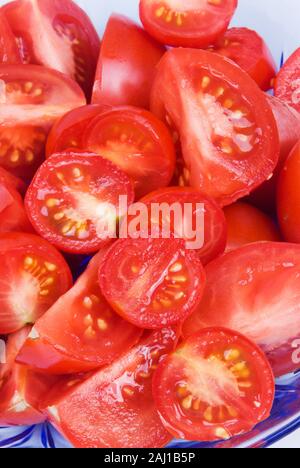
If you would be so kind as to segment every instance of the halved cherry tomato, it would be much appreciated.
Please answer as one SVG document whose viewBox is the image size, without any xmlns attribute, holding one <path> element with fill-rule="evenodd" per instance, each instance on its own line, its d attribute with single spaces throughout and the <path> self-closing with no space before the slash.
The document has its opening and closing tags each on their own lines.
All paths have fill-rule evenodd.
<svg viewBox="0 0 300 468">
<path fill-rule="evenodd" d="M 171 121 L 180 134 L 183 156 L 186 166 L 186 182 L 216 200 L 222 205 L 227 205 L 248 194 L 271 175 L 278 161 L 279 153 L 279 145 L 278 132 L 273 114 L 267 99 L 251 78 L 241 69 L 232 62 L 217 54 L 211 52 L 191 49 L 174 49 L 168 51 L 160 63 L 153 89 L 151 110 L 162 120 Z"/>
<path fill-rule="evenodd" d="M 192 250 L 186 250 L 184 241 L 180 239 L 162 239 L 144 238 L 134 239 L 128 238 L 118 240 L 111 248 L 106 257 L 104 265 L 100 270 L 99 277 L 101 289 L 105 297 L 116 312 L 128 321 L 141 328 L 156 329 L 181 322 L 190 315 L 200 302 L 205 285 L 205 274 L 198 255 Z"/>
<path fill-rule="evenodd" d="M 215 43 L 218 38 L 226 31 L 237 7 L 237 0 L 144 0 L 140 0 L 140 18 L 146 30 L 155 38 L 162 43 L 172 46 L 195 47 L 206 47 Z"/>
<path fill-rule="evenodd" d="M 227 223 L 228 232 L 226 252 L 234 250 L 247 244 L 262 241 L 272 241 L 277 242 L 281 241 L 281 237 L 278 229 L 277 229 L 273 220 L 261 211 L 247 203 L 239 202 L 227 207 L 226 207 L 224 211 Z"/>
<path fill-rule="evenodd" d="M 137 198 L 157 189 L 168 185 L 173 177 L 175 166 L 175 147 L 170 133 L 167 127 L 150 112 L 138 108 L 126 106 L 117 108 L 95 117 L 87 128 L 83 140 L 85 148 L 100 155 L 116 164 L 121 169 L 133 180 Z"/>
<path fill-rule="evenodd" d="M 247 28 L 232 28 L 227 31 L 223 37 L 210 49 L 232 60 L 236 63 L 250 75 L 262 90 L 267 91 L 274 86 L 272 82 L 276 75 L 276 65 L 274 60 L 268 47 L 261 36 L 256 32 Z"/>
<path fill-rule="evenodd" d="M 4 169 L 0 166 L 0 183 L 3 184 L 8 185 L 19 192 L 20 194 L 24 195 L 26 191 L 26 184 L 19 178 L 10 173 Z"/>
<path fill-rule="evenodd" d="M 26 324 L 33 323 L 63 294 L 72 286 L 71 274 L 67 264 L 61 254 L 46 241 L 34 235 L 22 233 L 8 233 L 0 235 L 0 253 L 1 257 L 0 270 L 0 334 L 7 334 L 19 330 Z"/>
<path fill-rule="evenodd" d="M 0 91 L 0 117 L 1 121 L 0 130 L 0 165 L 17 176 L 27 180 L 31 178 L 43 159 L 47 135 L 54 122 L 62 115 L 73 108 L 85 104 L 85 98 L 79 86 L 69 78 L 56 71 L 33 65 L 1 65 L 0 70 L 0 78 L 2 85 Z"/>
<path fill-rule="evenodd" d="M 122 211 L 134 201 L 134 192 L 129 177 L 110 162 L 96 154 L 67 152 L 56 154 L 47 159 L 38 170 L 26 194 L 25 204 L 28 216 L 34 227 L 39 234 L 61 250 L 72 253 L 91 253 L 97 251 L 115 235 L 117 221 L 126 213 Z M 119 206 L 120 196 L 126 197 L 125 206 Z"/>
<path fill-rule="evenodd" d="M 63 393 L 60 385 L 52 391 L 52 395 L 57 395 L 48 402 L 47 415 L 50 420 L 66 437 L 76 448 L 157 448 L 162 447 L 170 441 L 171 436 L 164 428 L 157 413 L 152 396 L 152 377 L 157 364 L 176 346 L 178 338 L 174 330 L 166 328 L 162 330 L 154 332 L 134 348 L 125 354 L 110 366 L 102 369 L 84 381 L 70 382 L 68 390 L 64 386 Z"/>
<path fill-rule="evenodd" d="M 205 441 L 225 440 L 249 431 L 258 424 L 269 417 L 273 405 L 275 390 L 275 383 L 273 373 L 266 357 L 257 346 L 246 338 L 236 332 L 221 328 L 211 328 L 200 331 L 183 343 L 159 365 L 153 379 L 153 394 L 161 419 L 167 430 L 171 432 L 175 437 Z"/>
<path fill-rule="evenodd" d="M 63 374 L 82 372 L 98 368 L 112 362 L 122 354 L 126 352 L 138 342 L 143 331 L 122 320 L 110 307 L 105 300 L 98 285 L 98 269 L 102 265 L 105 254 L 105 249 L 97 254 L 91 261 L 87 269 L 78 280 L 74 287 L 57 301 L 42 318 L 37 321 L 29 337 L 18 356 L 18 362 L 48 373 Z"/>
<path fill-rule="evenodd" d="M 33 2 L 29 0 L 16 0 L 5 5 L 2 9 L 17 39 L 24 63 L 38 64 L 55 69 L 69 76 L 80 84 L 89 98 L 91 93 L 100 46 L 100 41 L 97 33 L 89 18 L 82 9 L 71 0 L 37 0 Z"/>
<path fill-rule="evenodd" d="M 291 106 L 295 108 L 300 113 L 300 80 L 299 76 L 300 70 L 300 47 L 291 55 L 282 68 L 276 78 L 274 88 L 276 96 L 286 102 Z"/>
<path fill-rule="evenodd" d="M 24 206 L 23 200 L 21 196 L 17 190 L 11 185 L 5 181 L 1 181 L 1 171 L 0 173 L 0 233 L 3 233 L 13 231 L 18 231 L 33 232 L 33 229 L 28 219 Z"/>
<path fill-rule="evenodd" d="M 95 104 L 109 105 L 113 106 L 130 105 L 147 108 L 149 107 L 149 99 L 151 88 L 155 74 L 155 67 L 165 52 L 165 48 L 154 41 L 146 32 L 130 19 L 124 16 L 118 15 L 112 15 L 107 24 L 101 48 L 94 87 L 92 101 Z M 124 40 L 127 42 L 124 47 Z"/>
<path fill-rule="evenodd" d="M 0 11 L 0 64 L 7 63 L 21 63 L 21 57 L 18 49 L 16 40 L 8 23 L 2 11 Z"/>
<path fill-rule="evenodd" d="M 206 268 L 207 284 L 203 299 L 195 313 L 185 322 L 183 329 L 184 336 L 189 336 L 204 328 L 214 326 L 223 326 L 238 331 L 254 341 L 265 351 L 277 377 L 299 369 L 299 363 L 294 357 L 295 353 L 294 344 L 300 337 L 300 246 L 292 244 L 265 242 L 260 242 L 246 246 L 229 253 L 210 263 Z"/>
</svg>

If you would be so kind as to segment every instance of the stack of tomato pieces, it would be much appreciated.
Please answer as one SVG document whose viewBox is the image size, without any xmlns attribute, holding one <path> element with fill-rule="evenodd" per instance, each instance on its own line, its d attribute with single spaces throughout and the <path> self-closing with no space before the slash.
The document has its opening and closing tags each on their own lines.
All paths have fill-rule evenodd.
<svg viewBox="0 0 300 468">
<path fill-rule="evenodd" d="M 298 370 L 300 363 L 300 184 L 300 127 L 299 104 L 300 56 L 297 50 L 278 73 L 266 42 L 254 31 L 244 28 L 228 28 L 237 6 L 237 0 L 210 1 L 140 0 L 140 17 L 145 30 L 124 16 L 111 15 L 101 44 L 90 18 L 71 0 L 15 0 L 0 8 L 0 333 L 6 344 L 6 362 L 0 366 L 0 425 L 29 425 L 49 420 L 76 447 L 163 447 L 174 437 L 203 441 L 223 440 L 246 433 L 269 416 L 274 402 L 275 377 Z M 179 224 L 169 215 L 170 236 L 165 236 L 165 218 L 150 211 L 153 204 L 176 205 L 183 209 L 188 203 L 191 219 L 183 218 Z M 129 236 L 128 224 L 142 205 L 145 209 L 136 228 L 139 235 Z M 184 228 L 188 222 L 198 229 L 189 238 Z M 188 245 L 200 235 L 202 243 L 192 250 Z M 265 94 L 274 86 L 275 96 Z"/>
</svg>

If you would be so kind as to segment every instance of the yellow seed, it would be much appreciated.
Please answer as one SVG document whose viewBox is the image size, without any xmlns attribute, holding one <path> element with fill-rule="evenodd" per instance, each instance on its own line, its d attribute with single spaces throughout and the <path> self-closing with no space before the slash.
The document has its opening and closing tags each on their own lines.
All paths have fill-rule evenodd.
<svg viewBox="0 0 300 468">
<path fill-rule="evenodd" d="M 176 13 L 176 17 L 177 17 L 176 21 L 178 26 L 182 26 L 183 23 L 182 16 L 180 13 Z"/>
<path fill-rule="evenodd" d="M 187 386 L 181 385 L 182 386 L 178 386 L 177 391 L 177 396 L 181 398 L 186 397 L 186 396 L 188 392 Z"/>
<path fill-rule="evenodd" d="M 41 290 L 40 292 L 40 296 L 44 296 L 43 297 L 48 295 L 49 294 L 49 290 Z"/>
<path fill-rule="evenodd" d="M 148 379 L 151 375 L 149 373 L 143 372 L 141 372 L 138 374 L 140 378 L 144 379 Z"/>
<path fill-rule="evenodd" d="M 20 157 L 20 152 L 18 150 L 14 150 L 11 154 L 10 158 L 11 162 L 15 163 L 19 161 Z"/>
<path fill-rule="evenodd" d="M 134 265 L 131 267 L 131 269 L 132 273 L 136 274 L 140 271 L 138 267 Z"/>
<path fill-rule="evenodd" d="M 74 178 L 78 179 L 79 178 L 80 178 L 82 174 L 81 175 L 81 170 L 78 168 L 74 168 L 73 170 L 73 174 Z"/>
<path fill-rule="evenodd" d="M 89 338 L 94 338 L 96 335 L 96 333 L 92 326 L 89 326 L 85 331 L 84 335 L 86 336 L 84 337 L 91 339 Z"/>
<path fill-rule="evenodd" d="M 238 120 L 239 119 L 243 118 L 244 115 L 242 111 L 241 110 L 237 110 L 233 112 L 231 116 L 233 118 Z"/>
<path fill-rule="evenodd" d="M 126 395 L 131 397 L 132 396 L 134 395 L 134 390 L 128 387 L 125 387 L 123 390 L 123 391 Z"/>
<path fill-rule="evenodd" d="M 203 415 L 205 420 L 209 422 L 212 422 L 213 418 L 213 414 L 212 407 L 208 407 L 204 413 L 204 415 Z"/>
<path fill-rule="evenodd" d="M 218 427 L 215 432 L 216 436 L 218 439 L 222 439 L 226 440 L 230 438 L 230 434 L 223 428 L 222 427 Z"/>
<path fill-rule="evenodd" d="M 33 151 L 29 150 L 27 150 L 25 154 L 26 161 L 28 162 L 32 162 L 34 159 L 34 155 Z"/>
<path fill-rule="evenodd" d="M 40 88 L 38 88 L 34 90 L 33 95 L 34 97 L 38 97 L 42 95 L 43 94 L 43 90 Z"/>
<path fill-rule="evenodd" d="M 28 256 L 28 257 L 25 258 L 24 262 L 24 266 L 26 267 L 30 267 L 34 265 L 34 263 L 35 263 L 33 258 Z"/>
<path fill-rule="evenodd" d="M 163 306 L 164 307 L 168 308 L 172 306 L 172 302 L 168 299 L 160 299 L 160 302 Z"/>
<path fill-rule="evenodd" d="M 222 96 L 224 94 L 225 90 L 224 88 L 220 87 L 216 90 L 215 96 L 216 95 L 217 98 Z"/>
<path fill-rule="evenodd" d="M 212 5 L 220 5 L 222 1 L 223 0 L 207 0 L 208 3 Z"/>
<path fill-rule="evenodd" d="M 232 108 L 234 103 L 232 99 L 227 99 L 223 102 L 225 103 L 223 104 L 225 108 L 231 109 Z"/>
<path fill-rule="evenodd" d="M 174 264 L 170 267 L 169 271 L 172 273 L 177 273 L 181 271 L 183 267 L 181 263 L 178 262 Z"/>
<path fill-rule="evenodd" d="M 230 361 L 237 360 L 240 356 L 240 351 L 237 349 L 231 349 L 227 351 L 225 351 L 224 356 L 226 361 Z"/>
<path fill-rule="evenodd" d="M 166 18 L 166 22 L 170 23 L 172 21 L 173 17 L 173 12 L 174 11 L 170 10 L 167 15 Z"/>
<path fill-rule="evenodd" d="M 54 217 L 55 220 L 58 221 L 62 220 L 65 216 L 63 212 L 59 212 L 55 214 Z"/>
<path fill-rule="evenodd" d="M 88 309 L 92 309 L 93 305 L 93 303 L 90 297 L 86 296 L 83 300 L 83 303 L 84 307 Z"/>
<path fill-rule="evenodd" d="M 245 378 L 245 379 L 250 377 L 250 373 L 251 374 L 249 369 L 245 368 L 247 369 L 245 369 L 239 374 L 240 376 L 240 378 Z"/>
<path fill-rule="evenodd" d="M 80 41 L 76 38 L 73 40 L 73 44 L 76 45 L 80 45 Z"/>
<path fill-rule="evenodd" d="M 172 279 L 173 280 L 176 282 L 181 283 L 185 283 L 187 282 L 187 278 L 185 276 L 181 275 L 182 276 L 173 276 Z"/>
<path fill-rule="evenodd" d="M 184 409 L 188 410 L 191 409 L 193 400 L 193 396 L 191 395 L 188 396 L 182 400 L 181 405 Z"/>
<path fill-rule="evenodd" d="M 74 226 L 74 223 L 72 222 L 67 222 L 62 229 L 62 234 L 67 234 L 71 231 Z"/>
<path fill-rule="evenodd" d="M 181 292 L 176 293 L 175 296 L 174 295 L 176 301 L 178 301 L 184 298 L 185 297 L 185 293 L 181 291 Z"/>
<path fill-rule="evenodd" d="M 51 208 L 55 207 L 59 205 L 59 200 L 57 199 L 51 198 L 47 200 L 46 205 L 47 207 Z"/>
<path fill-rule="evenodd" d="M 228 412 L 231 417 L 236 418 L 238 415 L 238 413 L 236 409 L 232 407 L 228 406 L 227 408 Z"/>
<path fill-rule="evenodd" d="M 97 322 L 98 328 L 102 331 L 106 331 L 108 329 L 108 325 L 106 321 L 102 319 L 98 319 Z"/>
<path fill-rule="evenodd" d="M 54 281 L 54 278 L 52 277 L 47 278 L 45 281 L 44 280 L 41 284 L 42 287 L 45 287 L 53 285 Z"/>
<path fill-rule="evenodd" d="M 232 154 L 233 150 L 233 149 L 230 144 L 225 141 L 224 140 L 221 144 L 221 148 L 222 152 L 228 154 Z"/>
<path fill-rule="evenodd" d="M 66 181 L 65 180 L 65 178 L 63 174 L 59 172 L 56 174 L 58 179 L 62 182 Z"/>
<path fill-rule="evenodd" d="M 230 368 L 231 372 L 236 372 L 240 373 L 241 371 L 245 370 L 246 367 L 246 363 L 244 362 L 241 362 L 237 363 L 237 364 Z"/>
<path fill-rule="evenodd" d="M 208 76 L 204 76 L 202 80 L 202 88 L 207 88 L 209 85 L 211 81 L 211 80 Z"/>
<path fill-rule="evenodd" d="M 84 319 L 84 325 L 87 327 L 89 327 L 93 325 L 93 319 L 91 315 L 92 314 L 89 314 L 85 316 Z"/>
<path fill-rule="evenodd" d="M 239 382 L 239 384 L 238 384 L 240 388 L 250 388 L 252 387 L 252 383 L 248 381 L 244 382 Z"/>
<path fill-rule="evenodd" d="M 30 93 L 33 87 L 33 83 L 31 82 L 26 82 L 24 86 L 24 89 L 26 93 Z"/>
<path fill-rule="evenodd" d="M 196 399 L 193 403 L 193 408 L 195 411 L 199 411 L 201 406 L 201 401 L 198 399 Z"/>
<path fill-rule="evenodd" d="M 157 9 L 155 13 L 157 17 L 159 17 L 163 16 L 163 15 L 165 11 L 165 7 L 163 6 L 161 6 L 161 7 Z"/>
</svg>

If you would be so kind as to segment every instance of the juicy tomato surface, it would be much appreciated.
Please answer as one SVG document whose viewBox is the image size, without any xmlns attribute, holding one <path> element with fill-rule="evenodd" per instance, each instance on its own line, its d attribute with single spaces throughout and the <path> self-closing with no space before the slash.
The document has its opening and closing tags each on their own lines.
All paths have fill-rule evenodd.
<svg viewBox="0 0 300 468">
<path fill-rule="evenodd" d="M 85 98 L 79 86 L 72 80 L 56 71 L 35 65 L 2 65 L 0 69 L 0 79 L 3 84 L 0 91 L 0 100 L 2 104 L 0 110 L 1 125 L 0 130 L 0 146 L 1 166 L 15 175 L 19 176 L 23 179 L 28 180 L 32 177 L 44 158 L 45 144 L 48 133 L 54 122 L 62 115 L 71 109 L 85 104 Z"/>
<path fill-rule="evenodd" d="M 98 371 L 91 377 L 69 388 L 67 392 L 62 392 L 60 386 L 51 393 L 57 396 L 48 402 L 47 414 L 50 420 L 67 438 L 76 448 L 160 448 L 170 442 L 171 436 L 163 427 L 155 407 L 152 395 L 152 377 L 155 369 L 161 359 L 175 348 L 178 339 L 177 334 L 174 330 L 167 328 L 152 333 L 134 348 L 125 354 L 111 365 Z"/>
<path fill-rule="evenodd" d="M 186 337 L 204 328 L 218 326 L 230 328 L 243 334 L 258 344 L 266 353 L 277 377 L 295 371 L 299 368 L 299 362 L 295 358 L 295 351 L 294 346 L 300 336 L 300 286 L 300 246 L 292 244 L 265 242 L 260 242 L 246 246 L 229 253 L 210 263 L 206 268 L 207 284 L 203 299 L 198 309 L 184 324 L 183 333 Z"/>
<path fill-rule="evenodd" d="M 263 91 L 268 91 L 272 86 L 272 82 L 276 75 L 276 65 L 269 49 L 263 39 L 254 31 L 247 28 L 232 28 L 227 31 L 223 37 L 218 40 L 212 50 L 232 60 L 236 63 L 249 74 Z"/>
<path fill-rule="evenodd" d="M 274 86 L 275 96 L 281 99 L 300 112 L 300 83 L 299 79 L 300 65 L 300 48 L 293 53 L 285 63 L 278 74 Z"/>
<path fill-rule="evenodd" d="M 227 228 L 228 232 L 226 252 L 234 250 L 244 245 L 260 241 L 266 241 L 281 242 L 281 237 L 279 231 L 271 218 L 261 211 L 247 203 L 238 202 L 230 206 L 226 207 L 224 211 L 227 223 Z"/>
<path fill-rule="evenodd" d="M 97 68 L 92 100 L 93 104 L 104 104 L 114 106 L 127 105 L 131 105 L 149 109 L 149 99 L 151 88 L 155 74 L 155 69 L 157 64 L 165 52 L 165 48 L 157 43 L 139 26 L 127 17 L 119 15 L 112 15 L 107 24 L 102 44 Z M 124 47 L 124 40 L 126 37 L 126 44 Z"/>
<path fill-rule="evenodd" d="M 0 252 L 1 256 L 0 273 L 0 334 L 7 334 L 21 329 L 24 325 L 33 323 L 63 294 L 71 287 L 72 283 L 71 273 L 67 264 L 61 254 L 46 241 L 34 235 L 23 233 L 9 233 L 0 235 Z"/>
<path fill-rule="evenodd" d="M 199 332 L 180 345 L 176 350 L 160 363 L 153 379 L 153 394 L 161 418 L 166 428 L 176 437 L 191 440 L 211 441 L 228 439 L 234 436 L 248 432 L 256 425 L 269 417 L 273 405 L 275 390 L 275 383 L 273 373 L 266 357 L 256 345 L 238 333 L 221 328 L 210 328 Z"/>
<path fill-rule="evenodd" d="M 147 238 L 131 239 L 119 239 L 111 248 L 107 255 L 99 274 L 100 287 L 106 299 L 117 313 L 138 327 L 150 329 L 156 329 L 181 322 L 190 315 L 200 302 L 205 285 L 205 274 L 198 255 L 192 250 L 186 250 L 184 241 L 180 239 L 155 239 Z"/>
<path fill-rule="evenodd" d="M 18 231 L 33 232 L 33 229 L 27 217 L 22 197 L 16 189 L 8 182 L 1 181 L 1 171 L 0 174 L 0 234 L 7 232 L 14 231 Z"/>
<path fill-rule="evenodd" d="M 23 195 L 26 191 L 26 184 L 19 178 L 10 173 L 4 169 L 0 166 L 0 183 L 6 185 L 8 185 Z"/>
<path fill-rule="evenodd" d="M 29 218 L 37 232 L 51 243 L 64 251 L 72 253 L 94 253 L 110 240 L 110 236 L 115 234 L 116 223 L 124 214 L 119 207 L 119 196 L 126 196 L 128 205 L 132 203 L 134 199 L 133 187 L 128 177 L 120 170 L 110 162 L 96 154 L 67 152 L 53 155 L 44 162 L 37 172 L 26 194 L 25 204 Z"/>
<path fill-rule="evenodd" d="M 171 122 L 180 135 L 183 156 L 186 167 L 186 184 L 194 187 L 213 198 L 223 206 L 230 204 L 249 193 L 271 176 L 278 161 L 279 153 L 279 142 L 277 126 L 271 109 L 266 97 L 247 73 L 225 58 L 212 52 L 190 49 L 174 49 L 167 52 L 159 65 L 152 93 L 151 110 L 162 120 Z"/>
<path fill-rule="evenodd" d="M 47 313 L 37 321 L 28 339 L 18 355 L 18 362 L 49 373 L 60 374 L 65 374 L 89 371 L 110 363 L 134 346 L 139 340 L 142 334 L 142 330 L 137 328 L 120 318 L 109 306 L 101 293 L 98 283 L 98 272 L 103 260 L 107 249 L 102 249 L 91 261 L 87 269 L 78 280 L 76 284 L 49 309 Z"/>
<path fill-rule="evenodd" d="M 38 0 L 34 1 L 28 0 L 18 0 L 9 3 L 1 8 L 17 40 L 22 57 L 24 63 L 42 65 L 55 69 L 69 76 L 80 84 L 89 98 L 91 93 L 100 46 L 100 41 L 96 31 L 89 18 L 82 9 L 71 0 Z"/>
<path fill-rule="evenodd" d="M 85 148 L 111 161 L 126 173 L 134 183 L 135 192 L 138 199 L 149 192 L 168 185 L 173 177 L 175 166 L 175 147 L 170 133 L 166 125 L 148 111 L 133 107 L 119 107 L 95 117 L 88 126 L 83 137 Z"/>
<path fill-rule="evenodd" d="M 9 25 L 2 11 L 0 11 L 0 64 L 7 63 L 21 63 L 21 57 L 18 49 L 16 40 Z"/>
<path fill-rule="evenodd" d="M 237 0 L 187 0 L 183 1 L 179 0 L 140 0 L 140 18 L 146 30 L 156 39 L 164 44 L 172 46 L 195 47 L 206 47 L 215 43 L 218 38 L 225 32 L 232 18 L 237 7 Z"/>
</svg>

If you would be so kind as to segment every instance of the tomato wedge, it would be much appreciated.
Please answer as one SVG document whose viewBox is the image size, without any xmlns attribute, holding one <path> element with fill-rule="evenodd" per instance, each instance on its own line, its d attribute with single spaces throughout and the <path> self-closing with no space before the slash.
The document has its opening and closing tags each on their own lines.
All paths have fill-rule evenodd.
<svg viewBox="0 0 300 468">
<path fill-rule="evenodd" d="M 19 193 L 9 182 L 1 181 L 1 171 L 0 173 L 0 234 L 7 232 L 14 231 L 18 231 L 33 232 L 33 229 L 30 223 L 26 214 L 22 197 Z"/>
<path fill-rule="evenodd" d="M 300 80 L 299 76 L 300 70 L 300 48 L 298 48 L 289 58 L 285 63 L 276 78 L 274 88 L 276 96 L 286 102 L 300 113 Z"/>
<path fill-rule="evenodd" d="M 182 152 L 186 167 L 185 176 L 186 184 L 194 187 L 218 201 L 222 206 L 230 204 L 249 193 L 272 175 L 279 158 L 279 145 L 278 132 L 272 111 L 265 96 L 251 78 L 241 69 L 232 62 L 217 54 L 211 52 L 191 49 L 174 49 L 167 52 L 159 65 L 152 93 L 152 103 L 151 108 L 154 114 L 166 122 L 171 121 L 180 136 L 182 147 Z"/>
<path fill-rule="evenodd" d="M 117 165 L 133 180 L 135 189 L 136 197 L 139 198 L 152 191 L 168 185 L 173 177 L 175 166 L 175 149 L 171 135 L 167 127 L 150 112 L 133 107 L 126 106 L 117 108 L 95 117 L 87 128 L 83 140 L 84 148 L 99 154 Z"/>
<path fill-rule="evenodd" d="M 164 428 L 158 416 L 152 397 L 152 375 L 158 363 L 163 357 L 174 349 L 178 341 L 177 333 L 171 329 L 163 329 L 152 334 L 110 366 L 102 369 L 82 382 L 70 383 L 68 390 L 61 391 L 61 385 L 51 393 L 57 396 L 52 398 L 52 402 L 48 397 L 47 415 L 50 420 L 69 441 L 77 448 L 159 448 L 170 442 L 171 436 Z"/>
<path fill-rule="evenodd" d="M 105 297 L 116 312 L 131 323 L 141 328 L 154 329 L 176 324 L 186 319 L 200 302 L 205 285 L 205 274 L 198 255 L 192 250 L 186 250 L 184 241 L 180 239 L 158 239 L 146 238 L 132 239 L 128 238 L 117 241 L 111 248 L 106 257 L 105 262 L 99 273 L 100 287 Z"/>
<path fill-rule="evenodd" d="M 77 153 L 70 152 L 56 154 L 47 159 L 41 166 L 35 176 L 26 194 L 25 204 L 28 216 L 34 227 L 39 234 L 61 250 L 71 253 L 79 254 L 96 252 L 105 244 L 109 243 L 112 237 L 116 236 L 116 224 L 126 213 L 127 207 L 134 201 L 134 192 L 131 182 L 125 174 L 110 162 L 95 154 L 89 153 Z M 121 195 L 125 197 L 125 207 L 119 204 Z"/>
<path fill-rule="evenodd" d="M 0 252 L 1 256 L 0 273 L 0 334 L 7 334 L 19 330 L 26 324 L 33 323 L 63 294 L 72 286 L 72 279 L 70 271 L 66 262 L 59 252 L 46 241 L 34 235 L 22 233 L 9 233 L 0 235 Z"/>
<path fill-rule="evenodd" d="M 4 169 L 0 166 L 0 183 L 6 185 L 8 185 L 23 195 L 26 191 L 26 185 L 20 178 L 16 177 Z"/>
<path fill-rule="evenodd" d="M 18 49 L 16 40 L 8 23 L 3 13 L 0 10 L 0 64 L 7 63 L 21 63 L 21 57 Z"/>
<path fill-rule="evenodd" d="M 215 43 L 218 38 L 226 31 L 237 7 L 237 0 L 185 0 L 184 2 L 180 0 L 140 0 L 140 18 L 146 30 L 155 38 L 159 41 L 170 46 L 197 47 L 206 47 Z"/>
<path fill-rule="evenodd" d="M 110 18 L 107 24 L 103 39 L 97 68 L 92 100 L 93 104 L 112 105 L 110 106 L 131 105 L 149 109 L 149 99 L 151 88 L 155 74 L 155 67 L 165 52 L 165 48 L 157 43 L 139 26 L 127 17 L 113 14 Z M 124 46 L 124 38 L 126 38 L 126 43 Z"/>
<path fill-rule="evenodd" d="M 261 242 L 246 246 L 229 253 L 210 263 L 206 269 L 207 279 L 207 285 L 203 299 L 198 309 L 185 323 L 183 329 L 184 336 L 189 336 L 205 327 L 218 326 L 225 327 L 236 330 L 256 342 L 266 353 L 276 376 L 280 376 L 298 369 L 300 364 L 295 358 L 295 351 L 294 346 L 300 335 L 300 300 L 299 290 L 300 278 L 299 274 L 300 264 L 300 246 L 292 244 L 265 242 Z"/>
<path fill-rule="evenodd" d="M 162 421 L 165 426 L 175 437 L 205 441 L 226 440 L 234 436 L 243 434 L 253 429 L 256 425 L 269 417 L 273 405 L 275 390 L 275 384 L 272 370 L 265 356 L 255 344 L 236 332 L 221 328 L 211 328 L 202 330 L 183 343 L 159 365 L 153 379 L 153 394 Z"/>
<path fill-rule="evenodd" d="M 1 8 L 17 39 L 24 63 L 28 63 L 40 65 L 55 69 L 69 76 L 80 84 L 89 98 L 91 93 L 100 46 L 100 41 L 96 31 L 89 18 L 82 9 L 71 0 L 29 0 L 15 0 Z"/>
</svg>

